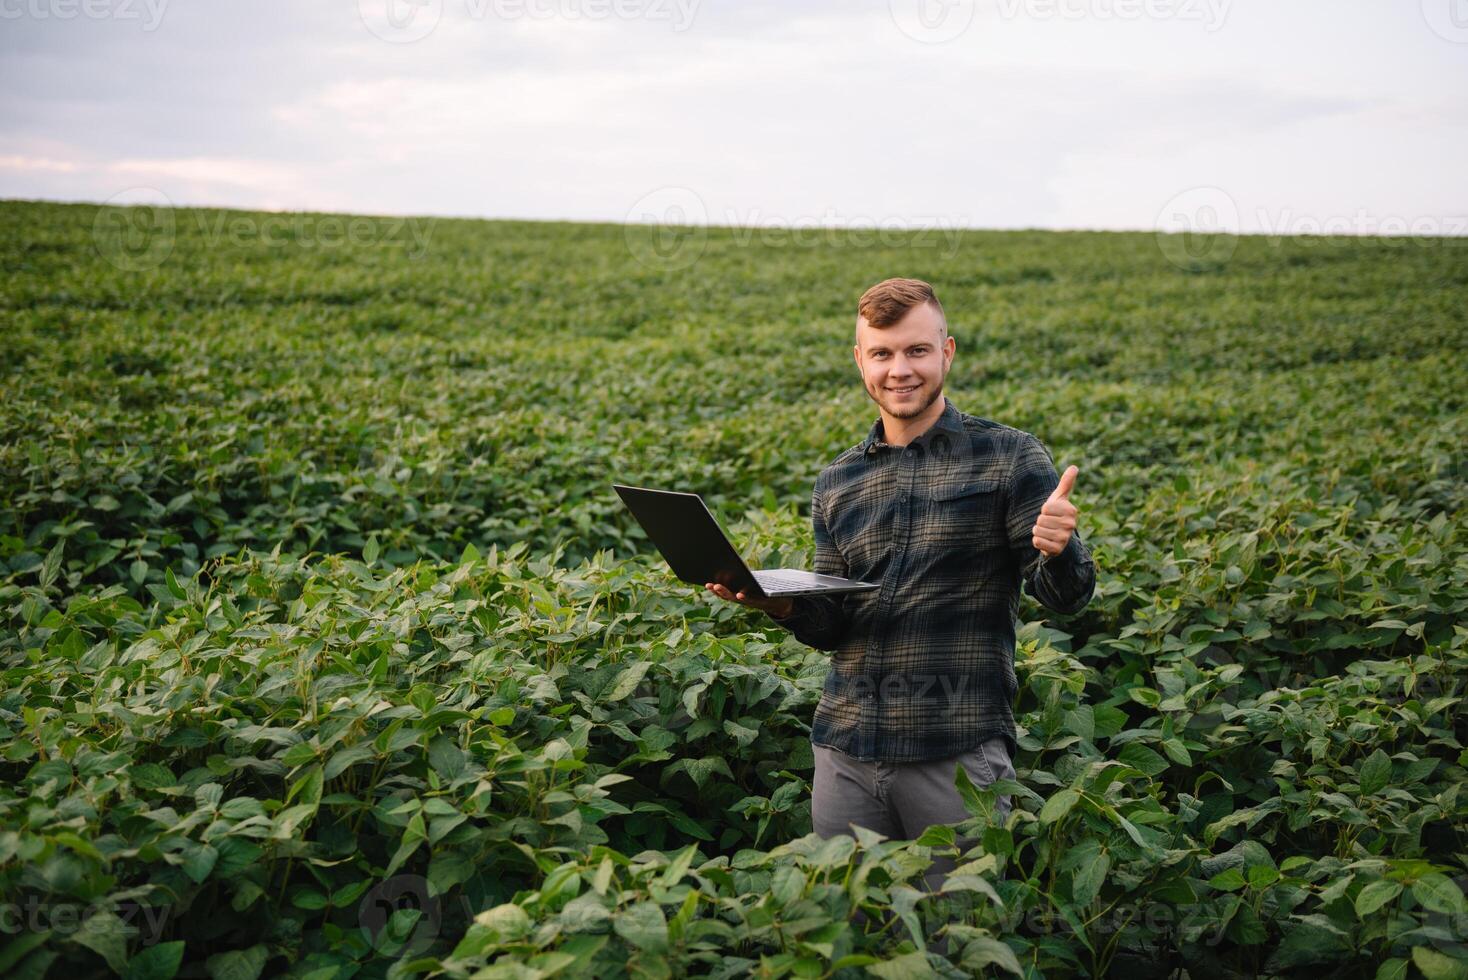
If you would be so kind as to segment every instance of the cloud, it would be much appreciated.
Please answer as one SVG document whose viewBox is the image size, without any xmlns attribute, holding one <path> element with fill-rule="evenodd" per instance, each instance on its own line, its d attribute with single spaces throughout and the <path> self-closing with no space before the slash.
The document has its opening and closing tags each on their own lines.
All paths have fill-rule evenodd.
<svg viewBox="0 0 1468 980">
<path fill-rule="evenodd" d="M 1225 186 L 1243 206 L 1463 211 L 1460 182 L 1446 162 L 1464 157 L 1468 139 L 1458 99 L 1466 75 L 1461 52 L 1427 29 L 1418 12 L 1368 3 L 1214 4 L 1221 26 L 1180 18 L 1058 17 L 1045 1 L 978 0 L 971 28 L 942 44 L 919 43 L 899 29 L 888 1 L 735 4 L 698 0 L 685 30 L 657 17 L 572 16 L 581 0 L 536 0 L 555 16 L 501 16 L 489 0 L 443 0 L 435 29 L 413 43 L 390 43 L 373 34 L 352 3 L 315 5 L 265 0 L 253 5 L 170 5 L 156 32 L 110 23 L 16 22 L 0 38 L 0 194 L 104 199 L 138 182 L 182 203 L 339 209 L 384 213 L 622 220 L 637 201 L 665 187 L 693 194 L 711 221 L 736 224 L 899 219 L 988 227 L 1147 227 L 1177 188 Z M 1093 0 L 1063 0 L 1084 13 Z M 648 11 L 655 0 L 624 0 Z"/>
</svg>

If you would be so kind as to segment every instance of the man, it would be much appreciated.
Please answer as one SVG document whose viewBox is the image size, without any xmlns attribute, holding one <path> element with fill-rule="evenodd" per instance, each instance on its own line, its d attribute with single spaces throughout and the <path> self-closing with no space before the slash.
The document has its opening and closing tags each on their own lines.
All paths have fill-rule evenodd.
<svg viewBox="0 0 1468 980">
<path fill-rule="evenodd" d="M 812 797 L 813 828 L 824 838 L 864 826 L 894 839 L 914 839 L 931 824 L 960 822 L 969 816 L 955 787 L 957 765 L 980 787 L 1015 775 L 1016 730 L 1011 708 L 1017 689 L 1013 660 L 1021 579 L 1032 597 L 1061 614 L 1084 609 L 1095 590 L 1094 564 L 1076 529 L 1077 507 L 1068 500 L 1078 470 L 1072 465 L 1059 480 L 1047 449 L 1028 432 L 960 412 L 941 393 L 956 347 L 937 297 L 925 281 L 895 278 L 874 285 L 859 298 L 854 354 L 866 390 L 880 412 L 865 441 L 845 451 L 820 473 L 811 496 L 817 572 L 881 583 L 880 590 L 837 596 L 756 598 L 711 582 L 706 587 L 718 596 L 763 610 L 804 643 L 834 653 L 811 729 L 815 763 Z M 947 857 L 934 862 L 925 881 L 935 891 L 956 862 Z M 1000 795 L 994 808 L 997 822 L 1006 818 L 1011 800 Z"/>
</svg>

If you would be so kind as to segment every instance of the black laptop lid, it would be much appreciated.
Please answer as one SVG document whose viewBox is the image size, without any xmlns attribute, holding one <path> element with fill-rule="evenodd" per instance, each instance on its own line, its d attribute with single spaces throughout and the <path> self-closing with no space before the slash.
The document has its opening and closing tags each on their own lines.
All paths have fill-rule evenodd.
<svg viewBox="0 0 1468 980">
<path fill-rule="evenodd" d="M 680 580 L 702 587 L 705 583 L 714 582 L 757 596 L 764 595 L 743 561 L 697 494 L 639 488 L 614 484 L 614 488 Z"/>
</svg>

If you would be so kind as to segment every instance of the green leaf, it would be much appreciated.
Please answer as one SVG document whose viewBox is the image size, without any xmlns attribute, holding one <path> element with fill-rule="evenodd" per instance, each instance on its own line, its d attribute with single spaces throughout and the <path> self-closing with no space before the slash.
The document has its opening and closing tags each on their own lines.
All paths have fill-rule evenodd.
<svg viewBox="0 0 1468 980">
<path fill-rule="evenodd" d="M 179 583 L 171 567 L 165 568 L 165 580 L 166 586 L 169 592 L 175 599 L 184 600 L 188 597 L 185 590 Z"/>
<path fill-rule="evenodd" d="M 688 845 L 675 856 L 663 873 L 660 880 L 663 887 L 670 888 L 680 881 L 691 865 L 697 853 L 697 845 Z"/>
<path fill-rule="evenodd" d="M 1448 956 L 1427 946 L 1416 946 L 1412 951 L 1412 961 L 1428 980 L 1468 980 L 1468 962 Z"/>
<path fill-rule="evenodd" d="M 1224 892 L 1235 891 L 1245 887 L 1247 882 L 1243 873 L 1238 867 L 1231 867 L 1211 877 L 1208 884 L 1213 888 Z"/>
<path fill-rule="evenodd" d="M 872 975 L 890 980 L 918 980 L 939 975 L 930 966 L 925 952 L 912 952 L 895 957 L 886 961 L 876 963 L 867 967 L 867 971 Z"/>
<path fill-rule="evenodd" d="M 1271 972 L 1307 965 L 1334 961 L 1349 953 L 1351 949 L 1349 938 L 1326 916 L 1318 913 L 1299 917 L 1295 924 L 1287 927 L 1283 939 L 1268 960 L 1266 966 Z"/>
<path fill-rule="evenodd" d="M 1420 876 L 1412 885 L 1412 893 L 1417 902 L 1428 910 L 1452 916 L 1460 916 L 1468 913 L 1463 894 L 1459 887 L 1453 880 L 1438 872 L 1429 872 Z"/>
<path fill-rule="evenodd" d="M 218 851 L 212 846 L 208 844 L 199 844 L 189 851 L 182 865 L 185 872 L 196 884 L 201 884 L 209 875 L 213 869 L 218 858 Z"/>
<path fill-rule="evenodd" d="M 1362 762 L 1359 772 L 1360 791 L 1362 795 L 1371 795 L 1376 793 L 1386 786 L 1391 776 L 1391 760 L 1382 750 L 1378 749 L 1369 756 Z"/>
<path fill-rule="evenodd" d="M 1131 766 L 1150 776 L 1156 776 L 1166 770 L 1169 764 L 1158 752 L 1138 742 L 1129 742 L 1122 748 L 1117 757 L 1123 764 Z"/>
<path fill-rule="evenodd" d="M 376 758 L 376 751 L 370 743 L 361 743 L 338 750 L 324 766 L 323 779 L 328 781 L 335 778 L 352 766 Z"/>
<path fill-rule="evenodd" d="M 532 921 L 522 906 L 512 903 L 504 903 L 475 915 L 474 922 L 490 931 L 498 942 L 514 941 L 527 934 L 532 929 Z"/>
<path fill-rule="evenodd" d="M 312 764 L 293 781 L 287 795 L 285 802 L 289 803 L 294 800 L 301 804 L 315 805 L 320 802 L 323 790 L 324 779 L 323 768 L 319 765 Z"/>
<path fill-rule="evenodd" d="M 369 566 L 375 564 L 380 554 L 380 547 L 376 535 L 371 535 L 363 548 L 362 555 L 364 563 Z"/>
<path fill-rule="evenodd" d="M 668 947 L 668 927 L 663 911 L 657 903 L 644 901 L 631 905 L 617 914 L 614 920 L 614 931 L 633 946 L 651 953 L 665 953 Z"/>
<path fill-rule="evenodd" d="M 0 948 L 0 975 L 10 976 L 15 967 L 34 949 L 46 943 L 52 934 L 49 929 L 32 932 L 24 932 Z"/>
<path fill-rule="evenodd" d="M 1364 919 L 1395 898 L 1404 889 L 1400 882 L 1385 880 L 1376 880 L 1364 886 L 1355 898 L 1354 907 L 1358 917 Z"/>
<path fill-rule="evenodd" d="M 1039 820 L 1042 825 L 1048 825 L 1056 822 L 1067 814 L 1075 805 L 1080 798 L 1079 792 L 1073 789 L 1063 789 L 1046 800 L 1039 813 Z"/>
<path fill-rule="evenodd" d="M 464 772 L 466 765 L 466 759 L 462 750 L 449 737 L 440 735 L 435 737 L 430 744 L 429 753 L 430 766 L 445 780 L 451 782 Z"/>
<path fill-rule="evenodd" d="M 92 950 L 102 956 L 114 971 L 120 973 L 124 970 L 126 962 L 127 928 L 121 919 L 111 912 L 96 912 L 87 918 L 71 937 L 73 941 Z"/>
<path fill-rule="evenodd" d="M 1406 980 L 1408 972 L 1407 968 L 1408 962 L 1405 958 L 1394 957 L 1385 960 L 1380 964 L 1375 975 L 1375 980 Z"/>
<path fill-rule="evenodd" d="M 59 575 L 64 550 L 65 538 L 57 540 L 56 544 L 50 549 L 42 564 L 39 579 L 40 588 L 44 590 L 50 588 Z"/>
<path fill-rule="evenodd" d="M 1072 901 L 1081 906 L 1087 906 L 1096 898 L 1110 868 L 1110 858 L 1104 851 L 1094 859 L 1080 863 L 1073 873 L 1072 884 Z"/>
<path fill-rule="evenodd" d="M 185 946 L 183 940 L 160 943 L 146 947 L 128 961 L 122 975 L 124 980 L 173 980 L 181 964 Z"/>
<path fill-rule="evenodd" d="M 384 873 L 386 877 L 392 876 L 417 849 L 422 844 L 428 840 L 426 826 L 422 812 L 417 812 L 411 817 L 402 837 L 400 844 Z"/>
<path fill-rule="evenodd" d="M 133 582 L 139 585 L 143 584 L 148 572 L 148 565 L 146 561 L 141 558 L 137 558 L 130 566 L 129 574 Z"/>
<path fill-rule="evenodd" d="M 234 950 L 210 956 L 206 962 L 206 968 L 213 980 L 258 980 L 263 968 L 269 957 L 267 947 L 261 943 L 243 950 Z"/>
<path fill-rule="evenodd" d="M 798 867 L 791 865 L 786 865 L 776 870 L 771 880 L 770 893 L 780 905 L 788 905 L 800 898 L 806 886 L 807 881 L 804 872 Z"/>
<path fill-rule="evenodd" d="M 971 940 L 964 946 L 962 964 L 969 971 L 976 972 L 986 967 L 994 966 L 1022 977 L 1025 973 L 1014 952 L 1008 945 L 997 939 L 985 936 L 981 936 Z"/>
<path fill-rule="evenodd" d="M 638 661 L 622 670 L 603 699 L 607 702 L 616 702 L 632 694 L 652 665 L 650 661 Z"/>
</svg>

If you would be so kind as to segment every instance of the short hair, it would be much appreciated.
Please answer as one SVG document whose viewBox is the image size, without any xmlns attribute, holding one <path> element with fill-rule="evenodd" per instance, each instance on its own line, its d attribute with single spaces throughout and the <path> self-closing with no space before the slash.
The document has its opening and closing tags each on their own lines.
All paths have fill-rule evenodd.
<svg viewBox="0 0 1468 980">
<path fill-rule="evenodd" d="M 930 284 L 922 280 L 907 278 L 889 278 L 870 287 L 861 296 L 858 303 L 858 318 L 865 318 L 870 325 L 877 328 L 885 328 L 898 322 L 912 309 L 925 303 L 934 307 L 943 319 L 943 330 L 946 334 L 946 315 Z"/>
</svg>

